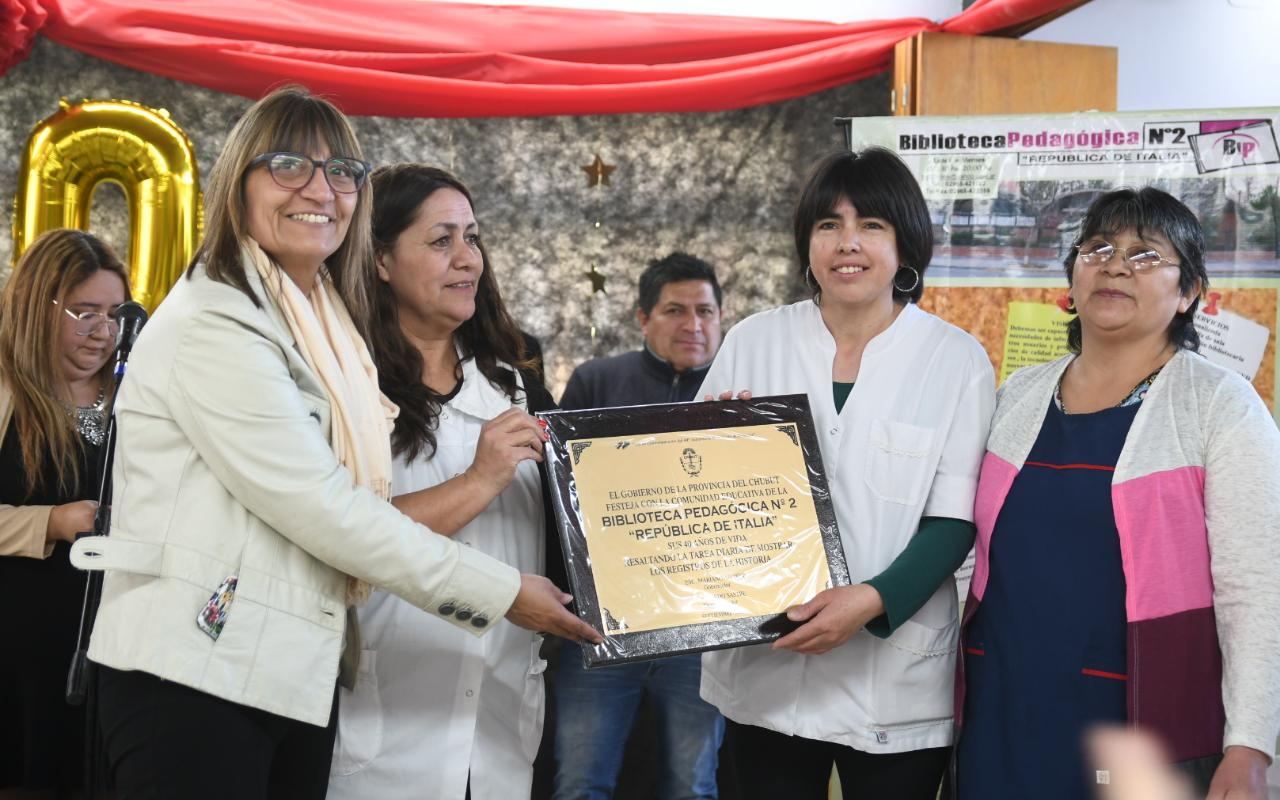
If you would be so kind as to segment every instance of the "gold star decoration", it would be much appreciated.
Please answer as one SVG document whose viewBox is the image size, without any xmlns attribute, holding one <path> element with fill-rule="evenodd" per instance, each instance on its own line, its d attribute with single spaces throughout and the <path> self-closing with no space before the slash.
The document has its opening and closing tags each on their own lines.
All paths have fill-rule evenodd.
<svg viewBox="0 0 1280 800">
<path fill-rule="evenodd" d="M 610 165 L 603 161 L 600 155 L 596 154 L 593 163 L 580 167 L 586 173 L 588 182 L 588 188 L 593 188 L 601 185 L 610 186 L 610 174 L 616 169 L 616 165 Z"/>
<path fill-rule="evenodd" d="M 591 283 L 591 294 L 602 293 L 607 293 L 605 286 L 606 276 L 598 271 L 595 263 L 592 263 L 589 271 L 582 274 L 589 279 Z"/>
</svg>

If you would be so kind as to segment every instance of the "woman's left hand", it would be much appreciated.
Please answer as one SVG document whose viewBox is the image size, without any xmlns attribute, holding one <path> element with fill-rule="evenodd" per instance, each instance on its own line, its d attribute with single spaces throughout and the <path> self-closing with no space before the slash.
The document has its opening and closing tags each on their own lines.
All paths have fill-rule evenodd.
<svg viewBox="0 0 1280 800">
<path fill-rule="evenodd" d="M 1206 800 L 1267 800 L 1266 774 L 1269 763 L 1267 756 L 1255 749 L 1243 746 L 1231 746 L 1226 748 L 1223 759 L 1213 777 Z"/>
<path fill-rule="evenodd" d="M 842 644 L 874 618 L 884 613 L 883 601 L 878 591 L 867 583 L 824 590 L 807 603 L 792 608 L 786 614 L 791 621 L 805 623 L 773 644 L 773 649 L 785 649 L 804 654 L 822 654 Z"/>
</svg>

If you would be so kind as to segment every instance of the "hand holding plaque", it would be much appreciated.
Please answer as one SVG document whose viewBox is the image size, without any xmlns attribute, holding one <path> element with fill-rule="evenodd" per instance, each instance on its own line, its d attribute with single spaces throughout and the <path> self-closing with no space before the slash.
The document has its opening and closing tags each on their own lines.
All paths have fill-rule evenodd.
<svg viewBox="0 0 1280 800">
<path fill-rule="evenodd" d="M 841 645 L 874 619 L 884 613 L 884 602 L 877 589 L 866 583 L 828 588 L 805 604 L 791 608 L 787 613 L 787 618 L 800 626 L 776 641 L 773 649 L 784 649 L 803 654 L 820 655 Z"/>
<path fill-rule="evenodd" d="M 582 620 L 604 632 L 605 642 L 584 649 L 585 664 L 591 666 L 770 641 L 795 626 L 785 618 L 786 609 L 807 602 L 824 589 L 849 583 L 806 396 L 799 395 L 749 400 L 659 405 L 548 413 L 547 461 L 553 485 L 553 498 L 572 588 Z"/>
</svg>

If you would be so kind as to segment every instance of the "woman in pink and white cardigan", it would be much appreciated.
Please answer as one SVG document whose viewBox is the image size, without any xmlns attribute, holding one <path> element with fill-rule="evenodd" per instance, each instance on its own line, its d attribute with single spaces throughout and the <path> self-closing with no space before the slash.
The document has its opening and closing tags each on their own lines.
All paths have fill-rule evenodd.
<svg viewBox="0 0 1280 800">
<path fill-rule="evenodd" d="M 976 498 L 977 562 L 964 619 L 957 689 L 957 789 L 959 798 L 1089 798 L 1092 784 L 1108 782 L 1110 765 L 1085 764 L 1080 734 L 1095 723 L 1124 722 L 1157 735 L 1170 755 L 1213 800 L 1266 800 L 1265 773 L 1280 727 L 1280 431 L 1249 382 L 1197 354 L 1199 339 L 1192 322 L 1207 279 L 1201 228 L 1187 207 L 1159 189 L 1108 192 L 1092 204 L 1065 264 L 1076 317 L 1069 327 L 1070 356 L 1015 373 L 1000 391 Z"/>
</svg>

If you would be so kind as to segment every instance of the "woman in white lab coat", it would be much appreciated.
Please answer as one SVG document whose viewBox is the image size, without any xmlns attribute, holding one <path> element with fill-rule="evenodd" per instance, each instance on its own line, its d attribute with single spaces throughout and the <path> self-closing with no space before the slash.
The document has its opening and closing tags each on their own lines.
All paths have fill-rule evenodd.
<svg viewBox="0 0 1280 800">
<path fill-rule="evenodd" d="M 373 225 L 379 282 L 370 342 L 383 391 L 401 408 L 393 434 L 393 502 L 403 511 L 435 530 L 530 573 L 544 568 L 544 501 L 538 467 L 544 434 L 529 412 L 550 404 L 550 398 L 529 369 L 522 338 L 505 308 L 482 248 L 468 189 L 442 169 L 403 163 L 375 172 Z M 389 594 L 378 591 L 359 612 L 363 639 L 356 688 L 342 694 L 329 798 L 448 800 L 506 800 L 528 796 L 543 717 L 541 637 L 503 621 L 470 617 L 473 624 L 499 626 L 484 637 L 473 637 Z M 464 620 L 471 615 L 464 609 L 440 610 Z"/>
<path fill-rule="evenodd" d="M 972 336 L 917 307 L 934 246 L 929 211 L 917 182 L 899 156 L 882 148 L 833 153 L 815 166 L 797 204 L 794 227 L 797 257 L 813 299 L 755 314 L 730 330 L 701 387 L 705 394 L 749 390 L 757 395 L 808 394 L 842 543 L 853 584 L 826 590 L 787 614 L 799 627 L 773 644 L 703 654 L 701 696 L 722 711 L 741 796 L 749 800 L 825 798 L 834 762 L 846 797 L 935 800 L 952 742 L 953 671 L 959 624 L 953 574 L 972 546 L 974 496 L 994 403 L 994 374 L 986 353 Z"/>
</svg>

